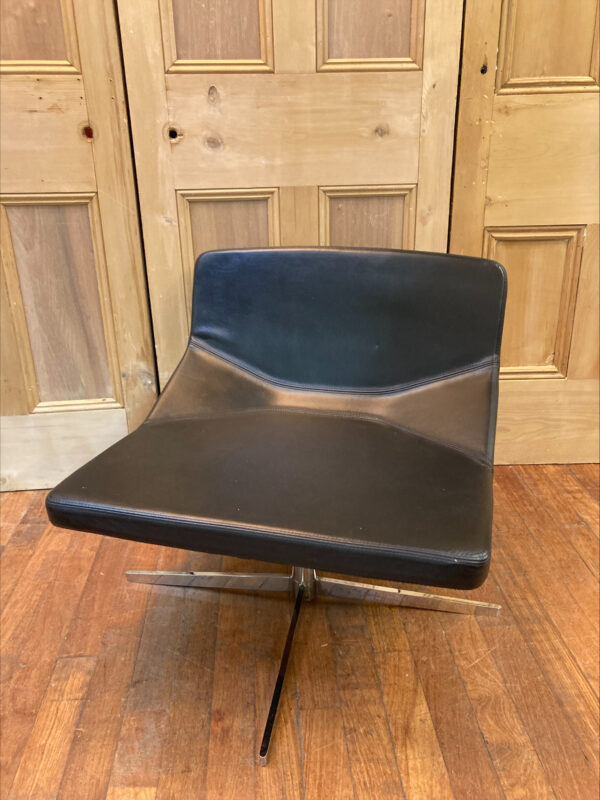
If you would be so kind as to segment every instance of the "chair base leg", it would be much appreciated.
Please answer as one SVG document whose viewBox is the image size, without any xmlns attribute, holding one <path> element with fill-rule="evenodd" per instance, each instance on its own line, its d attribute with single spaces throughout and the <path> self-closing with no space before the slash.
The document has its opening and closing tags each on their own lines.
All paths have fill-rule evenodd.
<svg viewBox="0 0 600 800">
<path fill-rule="evenodd" d="M 179 587 L 187 587 L 255 591 L 283 591 L 290 590 L 293 585 L 291 575 L 279 573 L 246 573 L 224 572 L 181 572 L 130 570 L 125 573 L 128 581 L 148 584 Z"/>
<path fill-rule="evenodd" d="M 129 570 L 126 574 L 128 581 L 133 582 L 178 587 L 221 589 L 243 591 L 292 591 L 295 597 L 300 586 L 304 586 L 304 600 L 312 600 L 317 596 L 335 597 L 341 599 L 380 603 L 384 605 L 408 607 L 467 614 L 497 616 L 501 609 L 499 605 L 473 600 L 366 583 L 321 577 L 313 569 L 294 567 L 291 574 L 275 573 L 201 572 L 184 572 Z"/>
<path fill-rule="evenodd" d="M 155 585 L 219 589 L 243 591 L 291 591 L 296 600 L 269 710 L 258 757 L 260 765 L 266 765 L 274 725 L 299 614 L 303 601 L 314 600 L 318 596 L 379 603 L 386 605 L 418 608 L 476 615 L 498 615 L 501 609 L 498 605 L 465 599 L 378 585 L 319 577 L 314 569 L 293 567 L 290 574 L 274 573 L 190 572 L 145 571 L 133 570 L 126 572 L 128 581 Z"/>
<path fill-rule="evenodd" d="M 376 603 L 393 606 L 399 606 L 476 615 L 488 615 L 497 616 L 500 612 L 501 606 L 480 601 L 397 588 L 343 580 L 317 577 L 317 595 Z"/>
</svg>

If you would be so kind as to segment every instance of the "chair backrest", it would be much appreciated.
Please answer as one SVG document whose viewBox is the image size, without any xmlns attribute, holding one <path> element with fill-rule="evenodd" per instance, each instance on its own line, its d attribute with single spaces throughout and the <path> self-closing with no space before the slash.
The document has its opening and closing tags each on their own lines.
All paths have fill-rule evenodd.
<svg viewBox="0 0 600 800">
<path fill-rule="evenodd" d="M 504 268 L 489 260 L 415 252 L 327 248 L 311 249 L 272 249 L 264 250 L 216 251 L 203 254 L 196 263 L 190 344 L 177 371 L 150 416 L 149 421 L 199 414 L 209 415 L 269 408 L 366 416 L 450 445 L 490 465 L 493 461 L 500 345 L 506 290 Z"/>
<path fill-rule="evenodd" d="M 195 340 L 276 380 L 307 388 L 347 390 L 382 390 L 444 376 L 499 356 L 506 281 L 503 267 L 489 260 L 405 251 L 341 249 L 272 249 L 267 250 L 215 251 L 202 254 L 196 264 L 191 335 Z"/>
</svg>

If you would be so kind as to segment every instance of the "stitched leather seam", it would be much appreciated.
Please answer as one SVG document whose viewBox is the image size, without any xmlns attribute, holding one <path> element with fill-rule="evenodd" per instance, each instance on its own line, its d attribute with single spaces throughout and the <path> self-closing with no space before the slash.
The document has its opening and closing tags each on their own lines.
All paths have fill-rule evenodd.
<svg viewBox="0 0 600 800">
<path fill-rule="evenodd" d="M 259 370 L 255 370 L 243 362 L 203 343 L 193 337 L 189 338 L 188 346 L 208 353 L 219 359 L 265 383 L 286 388 L 325 393 L 357 395 L 386 395 L 399 393 L 474 372 L 499 364 L 499 356 L 495 354 L 471 365 L 452 371 L 421 380 L 399 384 L 384 388 L 360 389 L 322 387 L 309 384 L 282 381 L 267 375 Z"/>
<path fill-rule="evenodd" d="M 331 545 L 341 541 L 349 548 L 359 552 L 375 550 L 385 556 L 397 557 L 399 555 L 410 558 L 414 558 L 426 554 L 431 561 L 442 564 L 457 564 L 457 557 L 445 556 L 436 551 L 423 548 L 395 547 L 379 543 L 373 543 L 341 537 L 327 537 L 306 531 L 297 531 L 293 529 L 267 528 L 251 524 L 238 525 L 207 519 L 197 522 L 185 517 L 164 514 L 157 512 L 143 512 L 135 510 L 123 510 L 109 506 L 97 506 L 76 501 L 62 500 L 56 502 L 55 510 L 60 511 L 62 506 L 92 512 L 97 515 L 124 517 L 134 517 L 140 520 L 150 520 L 169 523 L 182 528 L 194 528 L 201 531 L 209 527 L 232 533 L 254 533 L 295 541 L 303 537 L 311 541 Z M 464 563 L 479 565 L 488 560 L 462 555 L 459 559 Z"/>
</svg>

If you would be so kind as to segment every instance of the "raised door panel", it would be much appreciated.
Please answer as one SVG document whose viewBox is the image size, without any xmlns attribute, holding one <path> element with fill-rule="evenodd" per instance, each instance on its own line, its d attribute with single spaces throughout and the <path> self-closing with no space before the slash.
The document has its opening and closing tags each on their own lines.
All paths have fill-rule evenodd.
<svg viewBox="0 0 600 800">
<path fill-rule="evenodd" d="M 112 319 L 101 240 L 98 235 L 97 206 L 80 198 L 69 204 L 57 203 L 55 197 L 51 203 L 17 203 L 6 198 L 4 204 L 10 241 L 3 242 L 4 246 L 12 248 L 13 275 L 7 275 L 7 284 L 12 288 L 11 307 L 22 305 L 28 339 L 17 346 L 30 350 L 36 378 L 38 402 L 33 410 L 56 410 L 61 407 L 111 405 L 120 406 L 120 385 Z"/>
<path fill-rule="evenodd" d="M 501 374 L 503 378 L 542 377 L 564 378 L 567 372 L 573 327 L 573 321 L 580 269 L 584 228 L 486 228 L 487 247 L 485 254 L 503 264 L 507 270 L 509 287 L 506 306 L 505 327 L 501 358 Z"/>
<path fill-rule="evenodd" d="M 391 3 L 386 0 L 355 0 L 349 3 L 342 0 L 326 0 L 324 14 L 327 20 L 327 29 L 328 51 L 332 58 L 360 59 L 371 58 L 399 58 L 408 56 L 410 47 L 411 0 L 397 0 Z"/>
<path fill-rule="evenodd" d="M 25 3 L 20 0 L 3 0 L 0 16 L 0 63 L 3 70 L 13 72 L 79 72 L 79 55 L 72 0 L 29 0 Z"/>
<path fill-rule="evenodd" d="M 189 71 L 193 72 L 225 69 L 229 71 L 271 71 L 273 66 L 272 25 L 271 0 L 161 0 L 160 5 L 163 49 L 166 69 L 171 72 Z"/>
<path fill-rule="evenodd" d="M 362 70 L 418 69 L 421 62 L 422 52 L 424 13 L 424 3 L 414 0 L 319 0 L 317 8 L 317 33 L 319 44 L 319 70 Z"/>
<path fill-rule="evenodd" d="M 345 247 L 371 247 L 411 249 L 414 245 L 415 186 L 390 186 L 370 187 L 321 187 L 321 204 L 320 208 L 321 230 L 320 244 Z"/>
<path fill-rule="evenodd" d="M 55 61 L 65 60 L 67 55 L 62 11 L 60 0 L 33 0 L 33 2 L 24 3 L 17 0 L 5 0 L 0 22 L 0 31 L 3 40 L 2 55 L 4 60 L 33 60 L 39 58 Z"/>
<path fill-rule="evenodd" d="M 187 338 L 193 261 L 203 249 L 267 245 L 314 246 L 325 243 L 446 250 L 461 12 L 461 4 L 430 0 L 394 0 L 378 2 L 323 0 L 223 3 L 164 0 L 153 10 L 141 1 L 118 0 L 125 66 L 127 75 L 161 386 L 178 363 Z M 135 23 L 142 13 L 146 24 L 141 28 Z M 212 25 L 212 34 L 198 28 Z"/>
<path fill-rule="evenodd" d="M 504 4 L 500 40 L 500 50 L 496 84 L 499 92 L 534 92 L 594 89 L 598 84 L 598 9 L 597 0 L 572 0 L 568 3 L 562 2 L 548 2 L 540 4 L 539 0 L 509 0 Z"/>
</svg>

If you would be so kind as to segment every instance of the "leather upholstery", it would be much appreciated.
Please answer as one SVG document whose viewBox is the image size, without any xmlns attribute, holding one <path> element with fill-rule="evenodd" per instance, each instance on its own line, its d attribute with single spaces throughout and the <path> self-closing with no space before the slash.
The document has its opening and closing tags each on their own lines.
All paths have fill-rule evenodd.
<svg viewBox="0 0 600 800">
<path fill-rule="evenodd" d="M 270 251 L 208 252 L 197 261 L 194 289 L 191 339 L 276 380 L 303 387 L 372 390 L 410 384 L 463 369 L 498 354 L 501 299 L 505 280 L 500 268 L 482 260 L 413 252 L 323 249 Z"/>
<path fill-rule="evenodd" d="M 507 281 L 502 267 L 488 260 L 401 251 L 319 249 L 270 251 L 218 251 L 202 255 L 195 268 L 191 338 L 182 361 L 144 424 L 56 487 L 46 500 L 50 518 L 57 525 L 178 547 L 298 565 L 363 576 L 462 588 L 476 587 L 485 579 L 491 558 L 492 472 L 500 341 Z"/>
</svg>

